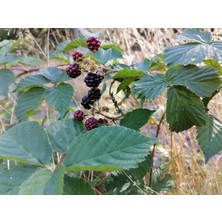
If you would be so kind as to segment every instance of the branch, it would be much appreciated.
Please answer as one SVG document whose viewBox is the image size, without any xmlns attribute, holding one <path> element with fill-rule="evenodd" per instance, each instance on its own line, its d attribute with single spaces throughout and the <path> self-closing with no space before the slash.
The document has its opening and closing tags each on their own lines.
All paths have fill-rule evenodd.
<svg viewBox="0 0 222 222">
<path fill-rule="evenodd" d="M 158 125 L 157 124 L 157 129 L 155 137 L 157 138 L 159 134 L 161 126 L 165 116 L 165 111 L 162 116 Z M 152 162 L 152 163 L 149 174 L 149 187 L 151 187 L 152 183 L 152 179 L 153 167 L 153 160 Z M 156 145 L 156 143 L 155 143 L 152 150 L 151 155 L 152 155 L 152 159 L 154 160 L 155 151 Z"/>
<path fill-rule="evenodd" d="M 119 113 L 121 113 L 122 116 L 124 116 L 124 115 L 123 111 L 119 108 L 118 104 L 112 92 L 112 87 L 115 81 L 116 80 L 113 80 L 110 85 L 109 92 L 109 94 L 116 109 Z"/>
<path fill-rule="evenodd" d="M 61 164 L 62 164 L 65 157 L 65 154 L 62 154 L 60 159 L 56 166 L 55 167 L 53 171 L 53 173 L 58 169 Z"/>
</svg>

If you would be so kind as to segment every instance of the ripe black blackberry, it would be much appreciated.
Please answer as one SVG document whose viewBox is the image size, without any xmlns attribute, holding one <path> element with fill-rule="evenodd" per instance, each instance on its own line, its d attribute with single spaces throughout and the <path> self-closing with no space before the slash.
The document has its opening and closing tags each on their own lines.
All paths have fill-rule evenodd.
<svg viewBox="0 0 222 222">
<path fill-rule="evenodd" d="M 89 37 L 86 41 L 88 49 L 93 52 L 97 51 L 99 48 L 101 44 L 101 42 L 95 37 Z"/>
<path fill-rule="evenodd" d="M 101 96 L 100 89 L 96 88 L 91 88 L 88 92 L 88 96 L 91 101 L 95 101 L 100 99 Z"/>
<path fill-rule="evenodd" d="M 98 123 L 106 125 L 108 125 L 108 121 L 106 119 L 100 118 L 98 119 Z"/>
<path fill-rule="evenodd" d="M 69 65 L 66 70 L 67 74 L 72 78 L 76 78 L 81 75 L 81 69 L 79 64 L 75 63 L 70 65 Z"/>
<path fill-rule="evenodd" d="M 99 85 L 104 77 L 99 73 L 97 73 L 99 74 L 90 72 L 85 76 L 84 81 L 88 87 L 94 87 L 94 88 L 99 86 Z"/>
<path fill-rule="evenodd" d="M 85 122 L 85 127 L 87 130 L 91 130 L 98 127 L 98 122 L 96 118 L 92 117 L 88 118 Z"/>
<path fill-rule="evenodd" d="M 85 109 L 89 109 L 92 107 L 89 105 L 93 105 L 93 100 L 92 102 L 88 96 L 84 96 L 82 99 L 81 104 Z"/>
<path fill-rule="evenodd" d="M 82 121 L 84 119 L 84 115 L 83 111 L 79 110 L 75 111 L 73 115 L 74 119 L 78 121 Z"/>
<path fill-rule="evenodd" d="M 82 59 L 83 55 L 83 53 L 78 51 L 74 51 L 72 54 L 72 56 L 74 61 L 78 61 Z"/>
</svg>

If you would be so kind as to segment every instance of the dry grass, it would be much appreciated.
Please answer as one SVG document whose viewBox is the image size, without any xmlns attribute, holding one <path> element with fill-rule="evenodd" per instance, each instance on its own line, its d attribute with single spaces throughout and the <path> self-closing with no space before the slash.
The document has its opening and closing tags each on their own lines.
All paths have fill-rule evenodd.
<svg viewBox="0 0 222 222">
<path fill-rule="evenodd" d="M 169 131 L 168 124 L 164 121 L 161 128 L 159 136 L 159 141 L 162 147 L 155 152 L 156 165 L 168 161 L 170 162 L 169 171 L 173 176 L 175 186 L 174 187 L 170 194 L 182 195 L 189 194 L 195 195 L 198 194 L 222 194 L 222 155 L 217 155 L 210 160 L 207 164 L 205 164 L 203 155 L 196 139 L 196 131 L 195 127 L 181 133 L 172 133 Z M 158 53 L 162 53 L 165 47 L 168 46 L 177 45 L 178 41 L 174 37 L 183 31 L 183 29 L 162 29 L 159 28 L 155 29 L 94 29 L 91 31 L 104 33 L 106 39 L 121 46 L 125 51 L 127 55 L 126 60 L 129 64 L 135 61 L 139 61 L 145 58 L 150 58 Z M 210 112 L 218 118 L 222 120 L 222 93 L 218 93 L 209 104 Z M 158 108 L 158 112 L 155 114 L 157 119 L 159 120 L 165 106 L 166 100 L 165 94 L 159 98 L 153 101 L 147 102 L 146 105 L 149 108 Z M 209 31 L 213 31 L 213 38 L 216 40 L 221 40 L 222 33 L 221 29 L 213 29 L 215 30 L 206 29 Z M 147 125 L 142 131 L 152 135 L 153 130 L 152 126 Z M 127 105 L 128 109 L 130 107 L 128 103 Z"/>
</svg>

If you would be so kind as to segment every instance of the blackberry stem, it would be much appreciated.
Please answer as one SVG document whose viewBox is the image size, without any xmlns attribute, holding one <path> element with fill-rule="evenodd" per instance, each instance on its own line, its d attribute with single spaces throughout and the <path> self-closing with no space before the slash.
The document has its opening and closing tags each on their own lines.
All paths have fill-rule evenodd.
<svg viewBox="0 0 222 222">
<path fill-rule="evenodd" d="M 59 161 L 55 167 L 53 171 L 53 173 L 58 169 L 61 164 L 62 164 L 65 157 L 65 154 L 62 154 Z"/>
<path fill-rule="evenodd" d="M 124 116 L 124 114 L 120 107 L 119 107 L 117 102 L 114 96 L 112 91 L 112 87 L 115 81 L 116 80 L 113 80 L 110 85 L 109 92 L 109 94 L 116 109 L 119 113 L 121 113 L 122 116 Z"/>
</svg>

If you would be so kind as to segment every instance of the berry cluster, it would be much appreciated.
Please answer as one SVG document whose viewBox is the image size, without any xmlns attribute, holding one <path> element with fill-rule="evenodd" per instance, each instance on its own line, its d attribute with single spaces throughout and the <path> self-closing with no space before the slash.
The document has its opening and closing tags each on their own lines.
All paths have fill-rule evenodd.
<svg viewBox="0 0 222 222">
<path fill-rule="evenodd" d="M 93 87 L 88 91 L 88 95 L 83 97 L 81 103 L 81 104 L 85 109 L 89 109 L 92 107 L 89 105 L 93 105 L 93 104 L 95 101 L 100 99 L 101 95 L 100 89 L 98 88 L 97 88 L 101 82 L 104 77 L 103 77 L 101 73 L 95 73 L 89 72 L 84 79 L 84 81 L 88 87 Z"/>
<path fill-rule="evenodd" d="M 105 119 L 100 118 L 97 120 L 96 118 L 92 117 L 91 117 L 85 120 L 85 127 L 87 131 L 88 129 L 88 131 L 98 127 L 100 123 L 101 124 L 104 125 L 108 125 L 108 121 Z M 79 110 L 78 110 L 74 112 L 73 116 L 75 120 L 79 121 L 83 121 L 84 117 L 84 115 L 83 111 Z"/>
<path fill-rule="evenodd" d="M 81 75 L 81 69 L 79 64 L 75 63 L 70 65 L 69 65 L 66 70 L 67 74 L 72 78 L 76 78 Z"/>
<path fill-rule="evenodd" d="M 76 78 L 81 75 L 81 68 L 80 64 L 84 66 L 84 70 L 88 70 L 88 73 L 84 79 L 85 84 L 89 87 L 91 87 L 90 91 L 89 89 L 88 95 L 83 97 L 81 103 L 82 106 L 86 109 L 90 109 L 93 104 L 95 101 L 100 99 L 101 95 L 100 89 L 98 88 L 97 88 L 103 79 L 104 78 L 102 74 L 98 73 L 93 73 L 96 72 L 97 68 L 95 64 L 90 64 L 93 62 L 88 58 L 82 58 L 84 57 L 83 53 L 78 51 L 74 51 L 72 54 L 72 57 L 75 62 L 75 63 L 69 65 L 66 70 L 67 74 L 72 78 Z M 88 49 L 93 52 L 97 51 L 102 43 L 95 37 L 89 37 L 86 41 Z M 89 65 L 91 69 L 86 69 L 84 65 Z M 77 116 L 76 118 L 78 119 L 78 114 L 76 114 Z"/>
<path fill-rule="evenodd" d="M 89 37 L 86 42 L 87 44 L 88 49 L 93 52 L 94 52 L 98 50 L 101 44 L 101 42 L 95 37 Z"/>
</svg>

